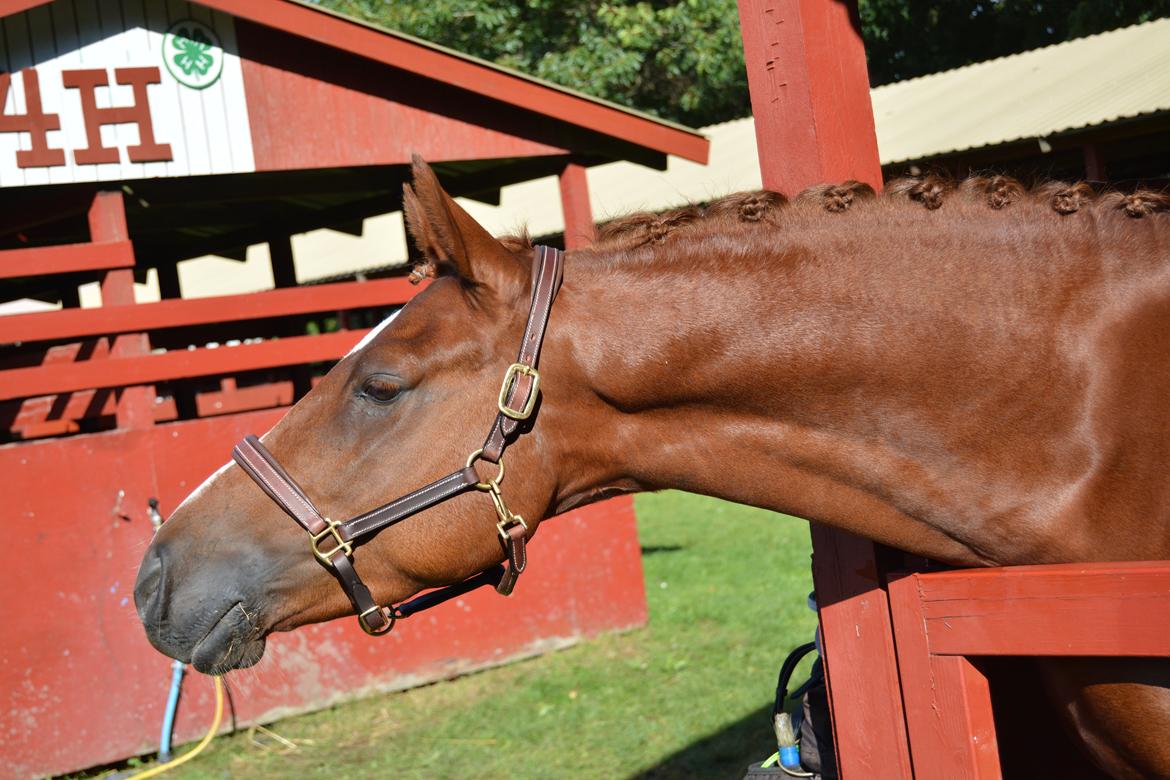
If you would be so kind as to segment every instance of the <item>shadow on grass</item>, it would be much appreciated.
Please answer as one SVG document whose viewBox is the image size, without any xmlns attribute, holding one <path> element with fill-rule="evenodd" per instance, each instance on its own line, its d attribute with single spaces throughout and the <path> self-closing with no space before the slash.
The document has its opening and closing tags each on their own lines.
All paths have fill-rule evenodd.
<svg viewBox="0 0 1170 780">
<path fill-rule="evenodd" d="M 632 776 L 629 780 L 691 780 L 697 778 L 725 778 L 729 780 L 742 778 L 751 763 L 765 759 L 776 749 L 769 724 L 771 704 L 752 712 L 721 730 L 699 740 L 670 756 L 657 765 Z"/>
<path fill-rule="evenodd" d="M 687 549 L 683 546 L 670 544 L 672 545 L 654 545 L 642 546 L 640 549 L 643 556 L 680 551 L 680 550 Z"/>
</svg>

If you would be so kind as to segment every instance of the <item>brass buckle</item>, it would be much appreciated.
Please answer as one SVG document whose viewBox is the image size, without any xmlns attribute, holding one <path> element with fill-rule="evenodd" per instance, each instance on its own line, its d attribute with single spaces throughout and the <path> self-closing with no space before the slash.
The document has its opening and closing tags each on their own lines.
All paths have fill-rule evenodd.
<svg viewBox="0 0 1170 780">
<path fill-rule="evenodd" d="M 502 517 L 496 526 L 502 542 L 506 547 L 510 540 L 509 536 L 507 532 L 512 525 L 519 524 L 527 534 L 528 528 L 523 518 L 519 515 L 513 513 L 506 522 Z"/>
<path fill-rule="evenodd" d="M 317 534 L 310 534 L 312 548 L 315 556 L 328 566 L 332 566 L 331 558 L 340 551 L 347 557 L 352 557 L 353 549 L 351 543 L 345 541 L 337 530 L 341 524 L 326 517 L 327 527 Z M 328 537 L 331 537 L 335 544 L 332 548 L 323 551 L 319 544 Z"/>
<path fill-rule="evenodd" d="M 521 516 L 510 511 L 507 507 L 497 482 L 491 482 L 484 490 L 489 493 L 498 518 L 496 527 L 502 541 L 506 546 L 509 540 L 507 532 L 508 528 L 518 523 L 527 531 L 528 527 Z"/>
<path fill-rule="evenodd" d="M 376 605 L 357 615 L 359 624 L 364 632 L 372 636 L 378 636 L 387 634 L 392 630 L 396 623 L 398 615 L 394 607 L 386 608 L 385 616 L 387 620 L 387 624 L 382 628 L 376 630 L 369 626 L 367 619 L 368 615 L 375 612 L 381 611 L 383 607 Z"/>
<path fill-rule="evenodd" d="M 508 367 L 503 380 L 498 398 L 498 408 L 501 413 L 510 418 L 517 420 L 525 420 L 530 417 L 534 408 L 539 394 L 540 376 L 536 369 L 521 363 L 514 363 Z M 515 409 L 507 405 L 507 396 L 519 374 L 532 377 L 533 383 L 521 409 Z"/>
<path fill-rule="evenodd" d="M 498 490 L 499 483 L 503 481 L 505 474 L 505 465 L 502 456 L 497 464 L 498 471 L 494 479 L 478 482 L 474 486 L 481 491 L 489 490 L 491 485 L 495 485 Z M 483 448 L 479 448 L 470 454 L 466 462 L 466 467 L 470 467 L 479 459 L 483 452 Z"/>
</svg>

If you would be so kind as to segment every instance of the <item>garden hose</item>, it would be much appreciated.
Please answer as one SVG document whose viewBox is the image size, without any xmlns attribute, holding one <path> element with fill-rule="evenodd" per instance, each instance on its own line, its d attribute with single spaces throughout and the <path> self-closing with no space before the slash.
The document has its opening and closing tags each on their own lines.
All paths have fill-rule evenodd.
<svg viewBox="0 0 1170 780">
<path fill-rule="evenodd" d="M 212 678 L 215 692 L 215 709 L 212 723 L 208 731 L 197 745 L 189 751 L 178 757 L 131 776 L 128 780 L 143 780 L 163 773 L 190 760 L 206 748 L 216 734 L 222 721 L 224 698 L 224 690 L 221 678 L 217 676 Z"/>
</svg>

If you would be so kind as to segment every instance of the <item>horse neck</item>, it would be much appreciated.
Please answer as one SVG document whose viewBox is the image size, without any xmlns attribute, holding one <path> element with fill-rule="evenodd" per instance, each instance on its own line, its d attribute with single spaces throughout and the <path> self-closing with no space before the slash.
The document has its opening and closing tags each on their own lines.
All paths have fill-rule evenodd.
<svg viewBox="0 0 1170 780">
<path fill-rule="evenodd" d="M 582 252 L 567 263 L 562 326 L 554 338 L 575 357 L 575 368 L 598 404 L 566 439 L 574 455 L 560 508 L 615 490 L 677 488 L 789 513 L 843 528 L 916 553 L 959 563 L 982 563 L 1000 557 L 994 548 L 980 548 L 978 534 L 964 536 L 962 524 L 973 507 L 984 514 L 1008 511 L 1019 496 L 1011 491 L 996 500 L 977 485 L 955 478 L 956 440 L 971 433 L 963 424 L 941 414 L 929 395 L 950 392 L 949 403 L 962 405 L 972 386 L 938 382 L 937 372 L 949 363 L 927 322 L 962 332 L 964 314 L 946 291 L 928 297 L 891 281 L 891 275 L 913 273 L 905 260 L 867 245 L 862 237 L 845 230 L 789 238 L 757 229 L 638 250 L 621 260 Z M 964 355 L 974 373 L 990 368 L 986 361 Z M 900 308 L 914 316 L 891 317 Z"/>
</svg>

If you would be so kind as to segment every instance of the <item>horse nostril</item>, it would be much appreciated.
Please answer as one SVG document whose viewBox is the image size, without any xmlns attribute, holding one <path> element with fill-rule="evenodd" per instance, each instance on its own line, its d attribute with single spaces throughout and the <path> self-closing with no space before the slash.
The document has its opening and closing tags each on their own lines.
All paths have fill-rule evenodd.
<svg viewBox="0 0 1170 780">
<path fill-rule="evenodd" d="M 163 555 L 159 545 L 152 545 L 146 555 L 140 568 L 134 590 L 135 604 L 140 617 L 144 622 L 161 608 L 161 604 L 163 573 Z"/>
</svg>

